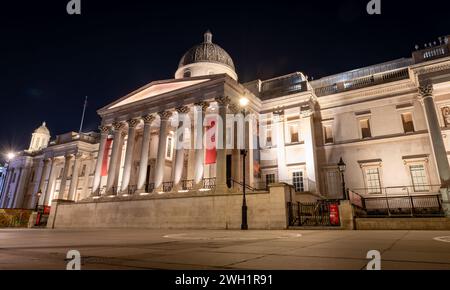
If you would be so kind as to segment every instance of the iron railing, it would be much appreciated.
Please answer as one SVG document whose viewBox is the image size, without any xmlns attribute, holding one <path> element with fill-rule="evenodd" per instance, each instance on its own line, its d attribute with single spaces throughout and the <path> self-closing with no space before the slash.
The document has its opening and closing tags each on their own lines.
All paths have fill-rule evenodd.
<svg viewBox="0 0 450 290">
<path fill-rule="evenodd" d="M 402 216 L 406 217 L 425 216 L 444 216 L 441 194 L 437 193 L 441 185 L 421 185 L 420 187 L 416 186 L 401 186 L 385 187 L 377 189 L 371 188 L 349 190 L 349 198 L 356 211 L 356 215 L 362 217 L 379 217 Z"/>
<path fill-rule="evenodd" d="M 155 187 L 154 188 L 155 184 L 153 183 L 149 183 L 145 184 L 145 192 L 148 193 L 152 193 L 154 191 Z"/>
<path fill-rule="evenodd" d="M 171 192 L 173 188 L 173 182 L 171 181 L 167 182 L 163 182 L 162 185 L 162 191 L 165 192 Z"/>
<path fill-rule="evenodd" d="M 340 201 L 336 200 L 318 200 L 318 201 L 309 203 L 293 202 L 287 202 L 289 226 L 340 226 L 339 219 L 333 220 L 331 218 L 331 207 L 338 207 Z"/>
<path fill-rule="evenodd" d="M 181 190 L 192 190 L 194 187 L 194 180 L 192 179 L 188 180 L 181 180 Z"/>
</svg>

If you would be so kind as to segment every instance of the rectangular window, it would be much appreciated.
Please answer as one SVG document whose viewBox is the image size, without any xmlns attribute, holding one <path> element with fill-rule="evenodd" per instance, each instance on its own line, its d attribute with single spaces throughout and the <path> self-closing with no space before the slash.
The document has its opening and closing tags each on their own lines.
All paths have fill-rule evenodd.
<svg viewBox="0 0 450 290">
<path fill-rule="evenodd" d="M 83 176 L 81 177 L 85 176 L 86 172 L 86 164 L 84 164 L 82 168 L 81 175 L 79 176 Z"/>
<path fill-rule="evenodd" d="M 291 143 L 295 143 L 299 142 L 299 133 L 298 126 L 297 124 L 293 124 L 289 126 L 290 136 L 290 141 Z"/>
<path fill-rule="evenodd" d="M 301 171 L 296 171 L 298 172 L 293 172 L 292 179 L 293 177 L 293 185 L 296 192 L 303 192 L 304 190 L 303 176 L 303 172 Z"/>
<path fill-rule="evenodd" d="M 275 174 L 266 174 L 265 178 L 266 180 L 266 186 L 270 184 L 275 183 Z"/>
<path fill-rule="evenodd" d="M 359 120 L 359 122 L 361 131 L 361 135 L 363 139 L 366 138 L 370 138 L 371 136 L 370 124 L 369 119 L 363 119 Z"/>
<path fill-rule="evenodd" d="M 419 192 L 428 191 L 428 184 L 427 177 L 425 172 L 425 168 L 423 164 L 417 164 L 415 165 L 410 165 L 409 167 L 413 185 L 413 189 L 415 192 Z"/>
<path fill-rule="evenodd" d="M 166 155 L 167 160 L 168 159 L 172 159 L 172 152 L 173 148 L 171 147 L 173 147 L 172 143 L 173 139 L 170 135 L 169 137 L 167 137 Z"/>
<path fill-rule="evenodd" d="M 366 168 L 365 170 L 366 180 L 367 192 L 372 194 L 377 193 L 381 193 L 381 184 L 380 179 L 379 168 Z"/>
<path fill-rule="evenodd" d="M 326 187 L 327 191 L 326 193 L 327 197 L 332 198 L 338 198 L 343 197 L 343 195 L 341 183 L 341 179 L 340 174 L 337 169 L 329 169 L 325 171 Z"/>
<path fill-rule="evenodd" d="M 266 134 L 267 134 L 266 137 L 266 145 L 268 146 L 272 146 L 272 129 L 267 129 Z"/>
<path fill-rule="evenodd" d="M 408 112 L 409 113 L 402 113 L 401 115 L 404 131 L 405 133 L 409 133 L 414 132 L 414 126 L 413 122 L 412 113 Z"/>
<path fill-rule="evenodd" d="M 331 125 L 324 125 L 323 129 L 324 133 L 324 140 L 325 144 L 330 144 L 334 142 L 333 134 Z"/>
</svg>

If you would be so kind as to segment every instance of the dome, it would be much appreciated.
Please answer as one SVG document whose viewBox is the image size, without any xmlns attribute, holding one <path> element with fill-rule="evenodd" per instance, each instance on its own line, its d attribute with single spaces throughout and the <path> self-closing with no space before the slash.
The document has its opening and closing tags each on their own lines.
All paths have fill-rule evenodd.
<svg viewBox="0 0 450 290">
<path fill-rule="evenodd" d="M 178 65 L 178 69 L 175 74 L 175 78 L 181 78 L 219 74 L 227 74 L 237 81 L 237 75 L 235 71 L 235 67 L 233 61 L 228 53 L 218 45 L 212 42 L 212 35 L 209 30 L 204 33 L 204 41 L 188 50 L 182 57 Z"/>
<path fill-rule="evenodd" d="M 38 133 L 43 134 L 50 135 L 50 133 L 47 127 L 46 126 L 46 122 L 43 122 L 41 126 L 34 131 L 34 133 Z"/>
<path fill-rule="evenodd" d="M 183 66 L 194 63 L 203 62 L 209 62 L 221 64 L 225 65 L 229 67 L 234 71 L 235 69 L 233 61 L 228 53 L 222 48 L 219 45 L 212 43 L 212 33 L 208 30 L 204 35 L 204 42 L 193 47 L 186 52 L 181 59 L 179 63 L 179 68 Z"/>
</svg>

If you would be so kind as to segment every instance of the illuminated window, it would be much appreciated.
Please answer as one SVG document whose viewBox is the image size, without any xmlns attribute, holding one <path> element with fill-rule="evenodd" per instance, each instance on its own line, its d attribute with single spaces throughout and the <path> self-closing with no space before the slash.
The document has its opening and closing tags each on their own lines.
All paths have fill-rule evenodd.
<svg viewBox="0 0 450 290">
<path fill-rule="evenodd" d="M 324 125 L 323 128 L 324 136 L 324 140 L 325 144 L 330 144 L 334 142 L 333 134 L 332 130 L 332 126 L 330 125 Z"/>
<path fill-rule="evenodd" d="M 359 121 L 361 132 L 361 136 L 364 140 L 364 138 L 368 138 L 372 137 L 371 135 L 370 124 L 369 119 L 360 119 Z"/>
<path fill-rule="evenodd" d="M 303 192 L 304 190 L 303 173 L 302 171 L 292 172 L 292 180 L 294 188 L 296 192 Z"/>
<path fill-rule="evenodd" d="M 291 140 L 290 141 L 291 143 L 295 143 L 299 142 L 299 134 L 298 125 L 296 124 L 292 124 L 289 126 L 290 136 Z"/>
<path fill-rule="evenodd" d="M 426 173 L 424 164 L 413 164 L 415 165 L 410 165 L 409 168 L 413 185 L 413 189 L 415 192 L 419 192 L 428 191 L 428 181 Z"/>
<path fill-rule="evenodd" d="M 267 185 L 274 183 L 275 183 L 275 174 L 271 173 L 273 174 L 266 174 L 265 178 L 266 182 L 266 186 Z"/>
<path fill-rule="evenodd" d="M 368 167 L 370 168 L 365 168 L 365 176 L 367 191 L 369 193 L 381 193 L 381 189 L 380 172 L 378 167 Z"/>
<path fill-rule="evenodd" d="M 401 115 L 404 131 L 405 133 L 409 133 L 414 132 L 414 126 L 413 122 L 412 113 L 408 112 L 409 113 L 402 113 Z"/>
</svg>

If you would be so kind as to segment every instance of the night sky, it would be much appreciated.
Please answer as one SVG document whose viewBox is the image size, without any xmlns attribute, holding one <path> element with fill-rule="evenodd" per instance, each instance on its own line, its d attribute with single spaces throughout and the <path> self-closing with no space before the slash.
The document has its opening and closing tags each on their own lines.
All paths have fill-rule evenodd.
<svg viewBox="0 0 450 290">
<path fill-rule="evenodd" d="M 203 39 L 203 33 L 209 28 L 213 34 L 213 41 L 223 47 L 233 58 L 241 83 L 258 78 L 265 79 L 300 70 L 315 79 L 328 75 L 411 55 L 416 43 L 420 46 L 450 33 L 450 9 L 445 1 L 403 1 L 381 0 L 382 15 L 368 15 L 365 8 L 369 0 L 349 1 L 344 0 L 326 1 L 287 1 L 283 0 L 271 1 L 204 1 L 200 0 L 184 1 L 114 1 L 82 0 L 82 15 L 68 15 L 65 8 L 68 1 L 31 0 L 27 1 L 2 1 L 0 23 L 0 94 L 1 104 L 0 153 L 27 148 L 31 132 L 45 120 L 53 136 L 73 130 L 78 131 L 85 95 L 89 98 L 84 130 L 96 130 L 100 122 L 96 110 L 151 81 L 172 78 L 182 54 Z"/>
</svg>

